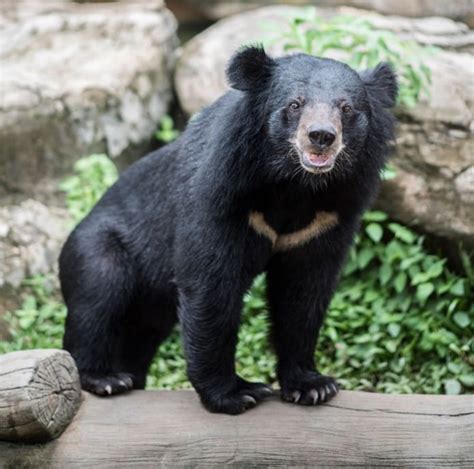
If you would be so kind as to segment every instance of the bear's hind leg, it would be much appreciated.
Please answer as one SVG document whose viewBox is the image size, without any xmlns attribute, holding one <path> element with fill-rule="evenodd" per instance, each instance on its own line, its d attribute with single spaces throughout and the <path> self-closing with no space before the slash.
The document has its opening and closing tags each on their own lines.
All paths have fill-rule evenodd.
<svg viewBox="0 0 474 469">
<path fill-rule="evenodd" d="M 84 254 L 75 238 L 68 240 L 60 259 L 60 276 L 63 295 L 68 310 L 63 344 L 73 357 L 79 370 L 82 388 L 99 395 L 109 395 L 127 391 L 133 388 L 133 376 L 125 371 L 120 359 L 125 337 L 125 319 L 131 306 L 134 292 L 134 277 L 133 267 L 124 251 L 115 247 L 106 251 Z"/>
</svg>

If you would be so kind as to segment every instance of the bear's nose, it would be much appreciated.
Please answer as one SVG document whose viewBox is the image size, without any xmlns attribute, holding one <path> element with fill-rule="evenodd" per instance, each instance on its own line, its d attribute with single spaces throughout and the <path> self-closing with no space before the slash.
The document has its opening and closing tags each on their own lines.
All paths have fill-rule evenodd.
<svg viewBox="0 0 474 469">
<path fill-rule="evenodd" d="M 335 129 L 331 126 L 326 127 L 322 127 L 316 126 L 318 127 L 310 127 L 308 134 L 309 138 L 313 145 L 314 145 L 319 149 L 323 149 L 329 147 L 334 142 L 336 137 L 336 133 Z"/>
</svg>

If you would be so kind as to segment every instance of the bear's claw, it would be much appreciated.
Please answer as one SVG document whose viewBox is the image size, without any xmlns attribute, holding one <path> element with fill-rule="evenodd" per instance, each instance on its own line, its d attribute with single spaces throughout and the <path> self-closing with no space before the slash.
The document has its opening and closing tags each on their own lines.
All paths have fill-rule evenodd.
<svg viewBox="0 0 474 469">
<path fill-rule="evenodd" d="M 315 405 L 324 403 L 330 400 L 337 394 L 339 387 L 333 378 L 321 375 L 315 372 L 307 372 L 298 380 L 293 379 L 288 383 L 282 384 L 281 396 L 284 401 L 302 405 Z"/>
<path fill-rule="evenodd" d="M 269 386 L 263 383 L 254 383 L 246 381 L 239 377 L 236 384 L 232 390 L 222 393 L 212 393 L 200 396 L 204 405 L 210 412 L 223 413 L 234 415 L 240 414 L 251 408 L 255 407 L 259 402 L 273 394 L 273 389 Z"/>
<path fill-rule="evenodd" d="M 134 384 L 132 375 L 128 373 L 112 373 L 106 374 L 94 372 L 80 372 L 81 381 L 81 385 L 84 390 L 100 396 L 109 396 L 126 392 L 132 389 Z"/>
</svg>

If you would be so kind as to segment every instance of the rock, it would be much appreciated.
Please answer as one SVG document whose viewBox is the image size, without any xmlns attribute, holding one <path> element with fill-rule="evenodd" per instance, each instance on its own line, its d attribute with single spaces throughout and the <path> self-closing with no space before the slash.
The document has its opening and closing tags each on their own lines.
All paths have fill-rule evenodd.
<svg viewBox="0 0 474 469">
<path fill-rule="evenodd" d="M 0 58 L 2 62 L 0 108 L 0 196 L 12 192 L 36 196 L 44 200 L 57 191 L 57 179 L 69 173 L 75 160 L 86 154 L 104 152 L 113 157 L 123 157 L 139 146 L 147 145 L 172 98 L 171 74 L 174 66 L 177 43 L 175 18 L 165 7 L 162 0 L 89 4 L 55 1 L 41 2 L 4 0 L 0 22 Z"/>
<path fill-rule="evenodd" d="M 305 5 L 312 4 L 319 7 L 324 6 L 330 7 L 347 6 L 372 10 L 385 14 L 394 15 L 401 15 L 411 17 L 442 16 L 467 22 L 474 27 L 474 3 L 470 0 L 459 0 L 448 2 L 425 0 L 400 0 L 396 1 L 390 0 L 314 0 L 310 2 L 302 0 L 286 0 L 279 2 L 272 0 L 212 0 L 204 2 L 197 0 L 175 0 L 174 3 L 185 4 L 200 8 L 209 18 L 217 19 L 248 10 L 277 3 L 284 3 L 290 5 Z"/>
<path fill-rule="evenodd" d="M 51 266 L 56 264 L 59 250 L 70 228 L 70 218 L 67 211 L 61 208 L 48 207 L 37 201 L 29 199 L 17 205 L 0 207 L 0 288 L 7 285 L 17 288 L 25 277 L 47 273 L 51 270 Z"/>
<path fill-rule="evenodd" d="M 423 231 L 440 235 L 455 242 L 462 241 L 468 246 L 474 246 L 474 208 L 472 183 L 474 159 L 474 95 L 471 90 L 474 79 L 474 56 L 462 46 L 460 53 L 452 42 L 450 48 L 428 56 L 425 63 L 432 69 L 432 80 L 429 99 L 425 97 L 413 108 L 397 110 L 400 121 L 397 151 L 393 161 L 398 171 L 396 179 L 385 182 L 377 205 L 400 221 L 417 226 Z M 180 102 L 184 110 L 191 114 L 208 104 L 224 93 L 227 87 L 224 76 L 225 64 L 233 52 L 242 44 L 262 41 L 267 33 L 261 25 L 272 22 L 285 28 L 288 18 L 300 10 L 295 7 L 274 6 L 254 10 L 221 20 L 191 40 L 184 46 L 175 75 L 175 85 Z M 472 37 L 473 33 L 464 26 L 447 19 L 433 19 L 411 20 L 366 13 L 376 26 L 380 25 L 405 37 L 418 38 L 418 34 L 437 38 L 438 44 L 444 42 L 439 38 Z M 282 54 L 281 44 L 275 44 L 268 49 L 275 55 Z M 320 14 L 329 16 L 337 10 L 319 9 Z M 438 35 L 436 25 L 442 30 Z M 351 12 L 361 15 L 360 10 Z"/>
<path fill-rule="evenodd" d="M 226 88 L 223 70 L 230 55 L 242 44 L 253 42 L 261 42 L 269 37 L 264 23 L 277 25 L 287 29 L 287 18 L 302 13 L 303 9 L 296 7 L 274 6 L 254 10 L 227 18 L 220 21 L 192 39 L 183 48 L 182 54 L 178 62 L 175 77 L 175 84 L 182 107 L 187 113 L 192 114 L 222 94 Z M 355 16 L 363 16 L 370 20 L 376 27 L 389 30 L 399 35 L 404 39 L 412 39 L 424 45 L 433 45 L 449 49 L 449 52 L 464 52 L 474 48 L 474 31 L 469 30 L 466 25 L 444 18 L 434 18 L 412 19 L 391 16 L 387 17 L 377 14 L 348 8 L 332 9 L 321 9 L 317 10 L 321 16 L 330 17 L 337 13 Z M 463 70 L 468 70 L 472 63 L 472 54 L 450 53 L 444 51 L 429 62 L 433 68 L 433 75 L 446 72 L 448 66 L 452 72 L 452 63 L 458 64 Z M 443 86 L 436 90 L 441 90 L 443 105 L 451 103 L 451 99 L 443 99 L 448 92 L 457 103 L 456 90 Z M 463 84 L 463 99 L 471 94 L 468 81 Z M 282 48 L 277 44 L 269 49 L 275 54 L 282 54 Z M 423 105 L 416 108 L 418 112 L 432 112 Z"/>
<path fill-rule="evenodd" d="M 439 47 L 459 51 L 474 52 L 474 31 L 470 30 L 466 24 L 454 21 L 448 18 L 440 17 L 430 17 L 414 19 L 398 16 L 386 16 L 361 10 L 349 8 L 342 8 L 338 11 L 345 12 L 352 16 L 360 16 L 368 18 L 376 28 L 388 30 L 397 34 L 403 39 L 414 40 L 423 45 Z"/>
<path fill-rule="evenodd" d="M 233 52 L 243 44 L 254 42 L 261 42 L 267 34 L 263 27 L 264 22 L 281 25 L 282 29 L 287 23 L 287 18 L 301 11 L 297 8 L 276 6 L 263 8 L 229 17 L 221 20 L 187 42 L 184 46 L 175 71 L 175 87 L 182 109 L 191 115 L 212 102 L 225 92 L 227 88 L 224 73 L 226 64 Z M 281 49 L 276 46 L 276 53 L 280 53 Z"/>
<path fill-rule="evenodd" d="M 10 311 L 17 307 L 21 301 L 18 293 L 20 285 L 24 279 L 35 275 L 57 273 L 57 262 L 60 250 L 71 228 L 71 219 L 66 209 L 55 207 L 48 207 L 42 203 L 31 199 L 27 199 L 20 203 L 0 207 L 0 319 L 5 311 Z M 0 323 L 0 337 L 6 335 Z"/>
<path fill-rule="evenodd" d="M 458 175 L 455 180 L 455 186 L 461 200 L 464 204 L 472 206 L 474 203 L 474 166 L 470 166 L 470 167 Z M 470 150 L 474 152 L 474 147 Z"/>
</svg>

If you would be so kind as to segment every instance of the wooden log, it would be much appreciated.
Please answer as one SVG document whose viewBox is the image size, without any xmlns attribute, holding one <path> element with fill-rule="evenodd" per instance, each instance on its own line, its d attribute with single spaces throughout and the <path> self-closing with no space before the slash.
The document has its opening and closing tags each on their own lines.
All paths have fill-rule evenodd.
<svg viewBox="0 0 474 469">
<path fill-rule="evenodd" d="M 30 443 L 47 441 L 60 435 L 71 421 L 78 409 L 81 401 L 81 391 L 78 372 L 72 357 L 67 351 L 51 349 L 52 350 L 30 350 L 8 353 L 0 357 L 0 440 L 4 440 Z"/>
<path fill-rule="evenodd" d="M 22 467 L 45 468 L 152 468 L 185 467 L 193 468 L 226 467 L 337 467 L 470 468 L 474 468 L 474 396 L 459 396 L 386 395 L 343 391 L 329 403 L 313 408 L 284 403 L 275 397 L 240 416 L 210 414 L 202 408 L 195 393 L 191 391 L 134 391 L 127 395 L 101 398 L 88 394 L 75 419 L 59 439 L 47 444 L 23 447 L 7 443 L 0 443 L 0 467 L 13 468 Z"/>
</svg>

